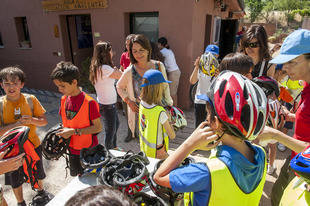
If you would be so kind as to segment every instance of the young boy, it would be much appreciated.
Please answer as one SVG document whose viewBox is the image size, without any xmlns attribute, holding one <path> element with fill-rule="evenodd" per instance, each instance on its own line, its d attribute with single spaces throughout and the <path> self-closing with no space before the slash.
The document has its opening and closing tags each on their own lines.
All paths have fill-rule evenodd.
<svg viewBox="0 0 310 206">
<path fill-rule="evenodd" d="M 237 73 L 229 71 L 224 71 L 213 81 L 207 94 L 198 97 L 206 101 L 207 118 L 178 149 L 165 160 L 155 174 L 154 179 L 157 184 L 170 188 L 175 192 L 181 193 L 186 192 L 191 192 L 190 198 L 188 198 L 184 205 L 258 205 L 261 198 L 265 181 L 266 171 L 266 159 L 264 150 L 260 147 L 251 144 L 249 141 L 255 139 L 258 134 L 262 131 L 266 123 L 267 107 L 267 99 L 261 88 L 250 80 Z M 198 149 L 208 150 L 218 146 L 217 151 L 215 156 L 213 156 L 204 163 L 189 164 L 183 167 L 177 168 L 183 160 L 192 152 Z M 252 96 L 248 95 L 250 90 Z M 218 147 L 220 141 L 222 145 Z"/>
<path fill-rule="evenodd" d="M 197 83 L 197 87 L 195 97 L 194 103 L 195 117 L 195 127 L 199 127 L 200 123 L 204 121 L 206 117 L 205 102 L 205 101 L 198 99 L 197 96 L 198 95 L 204 94 L 208 89 L 211 83 L 211 80 L 216 73 L 218 68 L 214 68 L 216 70 L 212 72 L 209 71 L 213 69 L 213 68 L 209 68 L 213 66 L 209 64 L 212 61 L 206 61 L 204 67 L 206 67 L 206 70 L 209 70 L 208 73 L 213 75 L 208 75 L 203 72 L 202 71 L 199 67 L 200 60 L 201 56 L 198 56 L 195 61 L 194 65 L 194 69 L 190 77 L 189 83 L 193 85 Z M 208 45 L 205 50 L 205 54 L 204 55 L 211 53 L 214 57 L 218 58 L 219 54 L 219 47 L 215 45 Z"/>
<path fill-rule="evenodd" d="M 47 122 L 45 115 L 45 110 L 35 96 L 21 93 L 21 89 L 23 88 L 25 80 L 25 75 L 23 71 L 16 67 L 8 67 L 0 70 L 0 79 L 1 85 L 6 95 L 0 99 L 0 136 L 4 134 L 7 131 L 18 126 L 30 126 L 29 139 L 34 146 L 36 153 L 39 155 L 40 159 L 36 164 L 38 172 L 37 176 L 39 188 L 37 196 L 48 201 L 52 196 L 43 189 L 43 184 L 42 180 L 46 177 L 43 167 L 42 160 L 42 149 L 40 145 L 40 140 L 36 132 L 36 127 L 46 126 Z M 23 196 L 22 184 L 24 183 L 24 176 L 23 167 L 19 167 L 19 169 L 5 174 L 5 185 L 11 185 L 15 196 L 19 206 L 26 206 Z"/>
<path fill-rule="evenodd" d="M 70 138 L 69 150 L 70 152 L 69 161 L 70 175 L 74 176 L 80 175 L 84 172 L 80 162 L 80 149 L 85 148 L 92 147 L 98 144 L 97 134 L 101 132 L 102 126 L 100 119 L 99 106 L 95 100 L 85 93 L 81 91 L 78 85 L 80 74 L 78 68 L 70 62 L 61 61 L 57 64 L 55 69 L 51 72 L 51 77 L 54 83 L 58 88 L 58 89 L 63 95 L 61 99 L 60 113 L 62 120 L 63 128 L 56 134 L 66 139 Z"/>
<path fill-rule="evenodd" d="M 227 70 L 233 71 L 243 75 L 250 79 L 252 79 L 252 75 L 251 73 L 254 66 L 254 64 L 252 58 L 244 54 L 240 53 L 236 52 L 238 53 L 232 53 L 228 54 L 225 56 L 220 64 L 219 69 L 220 72 Z"/>
</svg>

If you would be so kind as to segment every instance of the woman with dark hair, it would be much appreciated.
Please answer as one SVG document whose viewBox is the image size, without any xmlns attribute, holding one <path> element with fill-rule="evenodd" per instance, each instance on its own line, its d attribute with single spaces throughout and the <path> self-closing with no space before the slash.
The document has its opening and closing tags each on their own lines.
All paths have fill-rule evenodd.
<svg viewBox="0 0 310 206">
<path fill-rule="evenodd" d="M 138 136 L 135 132 L 138 128 L 136 125 L 138 116 L 140 99 L 139 99 L 141 87 L 143 76 L 146 71 L 150 69 L 155 69 L 161 71 L 165 79 L 167 80 L 166 70 L 162 62 L 151 60 L 152 49 L 149 41 L 143 34 L 138 34 L 131 39 L 129 47 L 129 55 L 131 64 L 124 72 L 119 80 L 117 84 L 117 90 L 119 94 L 123 100 L 127 104 L 128 118 L 128 123 L 129 127 L 132 132 L 132 137 L 128 136 L 126 137 L 125 142 L 127 142 Z M 162 106 L 171 105 L 174 103 L 171 97 L 168 84 L 165 84 L 164 93 L 162 101 Z"/>
<path fill-rule="evenodd" d="M 181 73 L 179 68 L 177 64 L 176 63 L 175 57 L 173 52 L 170 48 L 168 44 L 167 39 L 164 37 L 162 37 L 158 39 L 158 46 L 165 59 L 164 60 L 164 64 L 166 68 L 168 77 L 168 79 L 173 82 L 169 85 L 170 87 L 170 93 L 173 100 L 175 106 L 177 106 L 177 93 L 179 82 L 180 77 Z"/>
<path fill-rule="evenodd" d="M 126 37 L 125 46 L 125 50 L 122 54 L 120 60 L 120 70 L 123 71 L 130 65 L 129 50 L 129 46 L 131 38 L 132 38 L 136 35 L 134 34 L 130 34 Z"/>
<path fill-rule="evenodd" d="M 100 108 L 100 112 L 103 117 L 103 121 L 105 130 L 104 146 L 108 149 L 112 149 L 117 147 L 117 131 L 119 126 L 119 122 L 116 105 L 117 99 L 117 95 L 115 87 L 115 81 L 120 78 L 122 73 L 114 66 L 112 61 L 113 53 L 112 47 L 109 42 L 105 42 L 99 41 L 96 45 L 94 49 L 93 56 L 91 61 L 90 70 L 90 80 L 94 86 L 97 94 L 97 100 L 99 104 Z"/>
<path fill-rule="evenodd" d="M 151 59 L 159 61 L 163 63 L 164 63 L 165 58 L 161 52 L 160 51 L 158 47 L 158 45 L 153 42 L 149 42 L 151 43 L 152 51 Z"/>
<path fill-rule="evenodd" d="M 252 71 L 252 76 L 253 78 L 258 77 L 263 75 L 265 76 L 269 76 L 273 77 L 274 75 L 275 70 L 274 66 L 268 63 L 271 58 L 269 51 L 268 44 L 268 39 L 267 34 L 263 26 L 259 25 L 252 25 L 246 32 L 241 40 L 241 44 L 240 51 L 249 56 L 253 59 L 254 67 Z"/>
</svg>

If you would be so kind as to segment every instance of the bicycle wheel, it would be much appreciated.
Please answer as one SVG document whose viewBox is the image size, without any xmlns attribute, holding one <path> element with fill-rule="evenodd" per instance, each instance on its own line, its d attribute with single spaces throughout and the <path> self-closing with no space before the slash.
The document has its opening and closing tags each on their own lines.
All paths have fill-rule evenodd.
<svg viewBox="0 0 310 206">
<path fill-rule="evenodd" d="M 196 84 L 191 85 L 190 90 L 190 94 L 189 94 L 191 102 L 194 103 L 196 92 L 197 88 L 197 84 L 199 83 L 194 83 Z"/>
</svg>

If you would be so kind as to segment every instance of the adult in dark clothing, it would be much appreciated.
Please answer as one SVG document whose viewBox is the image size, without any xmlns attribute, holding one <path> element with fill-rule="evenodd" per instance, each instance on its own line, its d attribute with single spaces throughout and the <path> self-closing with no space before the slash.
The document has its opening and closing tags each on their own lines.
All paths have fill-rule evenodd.
<svg viewBox="0 0 310 206">
<path fill-rule="evenodd" d="M 258 77 L 263 75 L 273 77 L 274 75 L 275 69 L 274 65 L 269 64 L 269 61 L 271 58 L 269 51 L 267 34 L 263 26 L 259 25 L 252 25 L 243 36 L 241 40 L 241 44 L 240 51 L 249 56 L 253 59 L 254 65 L 254 67 L 252 71 L 252 76 L 253 78 Z"/>
</svg>

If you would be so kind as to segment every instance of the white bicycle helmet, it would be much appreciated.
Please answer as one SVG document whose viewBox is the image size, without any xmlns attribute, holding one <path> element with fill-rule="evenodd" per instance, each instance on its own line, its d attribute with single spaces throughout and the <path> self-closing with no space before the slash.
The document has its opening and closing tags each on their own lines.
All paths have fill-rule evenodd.
<svg viewBox="0 0 310 206">
<path fill-rule="evenodd" d="M 182 129 L 187 126 L 187 123 L 184 112 L 180 109 L 178 107 L 172 106 L 168 106 L 165 108 L 169 111 L 171 118 L 172 122 L 172 126 L 173 126 L 175 130 Z"/>
<path fill-rule="evenodd" d="M 269 100 L 269 110 L 268 121 L 268 125 L 276 129 L 283 123 L 284 119 L 283 114 L 281 114 L 281 106 L 279 101 L 277 100 Z"/>
<path fill-rule="evenodd" d="M 201 55 L 199 62 L 199 68 L 202 72 L 208 76 L 212 76 L 211 77 L 215 75 L 216 70 L 218 70 L 219 65 L 218 61 L 215 56 L 211 53 L 209 52 Z"/>
</svg>

